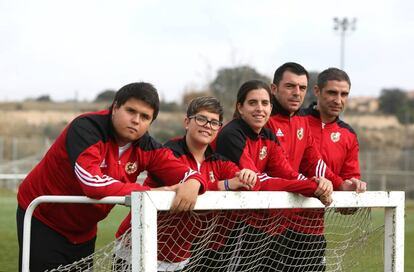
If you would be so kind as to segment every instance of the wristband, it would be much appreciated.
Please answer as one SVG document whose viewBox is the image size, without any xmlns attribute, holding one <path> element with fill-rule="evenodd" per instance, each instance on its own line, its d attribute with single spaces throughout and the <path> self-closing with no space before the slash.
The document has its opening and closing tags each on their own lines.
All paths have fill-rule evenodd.
<svg viewBox="0 0 414 272">
<path fill-rule="evenodd" d="M 231 190 L 229 186 L 229 182 L 228 179 L 225 179 L 224 182 L 224 187 L 226 191 L 230 191 Z"/>
</svg>

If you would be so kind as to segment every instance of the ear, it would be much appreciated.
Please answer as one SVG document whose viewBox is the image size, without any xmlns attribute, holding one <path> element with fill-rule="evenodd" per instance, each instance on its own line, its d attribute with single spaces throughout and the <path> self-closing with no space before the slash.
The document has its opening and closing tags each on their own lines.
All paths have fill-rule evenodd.
<svg viewBox="0 0 414 272">
<path fill-rule="evenodd" d="M 271 92 L 274 96 L 277 92 L 277 85 L 273 83 L 272 82 L 270 86 L 271 88 Z"/>
<path fill-rule="evenodd" d="M 242 106 L 241 103 L 237 103 L 236 106 L 238 112 L 240 116 L 242 116 L 241 111 Z"/>
<path fill-rule="evenodd" d="M 190 119 L 187 117 L 185 117 L 184 120 L 183 124 L 184 122 L 184 126 L 185 130 L 188 130 L 188 126 L 190 122 Z"/>
<path fill-rule="evenodd" d="M 317 86 L 319 85 L 315 85 L 313 89 L 314 93 L 317 98 L 319 98 L 321 91 L 319 87 Z"/>
</svg>

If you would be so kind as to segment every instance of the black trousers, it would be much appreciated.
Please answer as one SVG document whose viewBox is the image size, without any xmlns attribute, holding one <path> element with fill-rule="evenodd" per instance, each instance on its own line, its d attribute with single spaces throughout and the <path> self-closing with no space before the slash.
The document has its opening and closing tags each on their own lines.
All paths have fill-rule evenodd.
<svg viewBox="0 0 414 272">
<path fill-rule="evenodd" d="M 60 265 L 67 265 L 88 256 L 94 252 L 96 237 L 84 243 L 78 244 L 72 244 L 64 237 L 38 220 L 34 217 L 32 217 L 31 231 L 30 262 L 30 272 L 42 272 L 48 269 L 52 269 L 57 267 Z M 19 248 L 19 271 L 21 271 L 21 267 L 23 243 L 23 227 L 25 210 L 19 207 L 17 207 L 16 217 Z M 88 263 L 84 266 L 87 267 Z"/>
</svg>

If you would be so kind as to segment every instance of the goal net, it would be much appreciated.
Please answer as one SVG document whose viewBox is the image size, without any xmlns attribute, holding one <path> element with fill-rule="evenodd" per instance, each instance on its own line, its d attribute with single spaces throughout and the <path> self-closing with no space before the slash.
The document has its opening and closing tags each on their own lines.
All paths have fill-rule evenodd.
<svg viewBox="0 0 414 272">
<path fill-rule="evenodd" d="M 52 271 L 221 271 L 386 271 L 397 271 L 399 261 L 396 249 L 399 242 L 396 234 L 401 228 L 395 224 L 396 208 L 392 207 L 391 214 L 385 210 L 391 205 L 390 196 L 383 192 L 369 192 L 358 195 L 354 193 L 335 193 L 333 206 L 325 208 L 315 199 L 279 192 L 240 192 L 236 193 L 220 192 L 208 192 L 198 200 L 196 210 L 192 212 L 171 214 L 167 210 L 174 194 L 167 192 L 151 192 L 150 194 L 139 193 L 132 197 L 132 228 L 116 240 L 97 251 L 92 255 L 71 265 L 60 267 Z M 390 247 L 386 238 L 387 233 L 393 237 Z M 387 220 L 388 216 L 392 216 L 392 227 Z"/>
</svg>

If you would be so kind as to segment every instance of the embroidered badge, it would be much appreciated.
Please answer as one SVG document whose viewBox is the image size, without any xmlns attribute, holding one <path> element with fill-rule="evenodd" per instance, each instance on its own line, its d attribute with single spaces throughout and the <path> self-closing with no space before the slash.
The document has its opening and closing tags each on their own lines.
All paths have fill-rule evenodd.
<svg viewBox="0 0 414 272">
<path fill-rule="evenodd" d="M 215 179 L 213 171 L 211 171 L 210 170 L 209 175 L 210 182 L 215 182 Z"/>
<path fill-rule="evenodd" d="M 338 142 L 340 139 L 340 134 L 341 136 L 340 132 L 334 132 L 332 133 L 331 134 L 331 140 L 334 142 Z"/>
<path fill-rule="evenodd" d="M 136 162 L 132 163 L 133 162 L 128 162 L 125 167 L 125 170 L 127 174 L 132 174 L 137 171 L 137 166 Z"/>
<path fill-rule="evenodd" d="M 300 140 L 302 140 L 304 135 L 304 131 L 303 128 L 301 128 L 297 130 L 297 138 Z"/>
<path fill-rule="evenodd" d="M 265 146 L 264 145 L 260 151 L 259 155 L 259 159 L 262 160 L 266 157 L 267 153 L 267 147 Z"/>
</svg>

